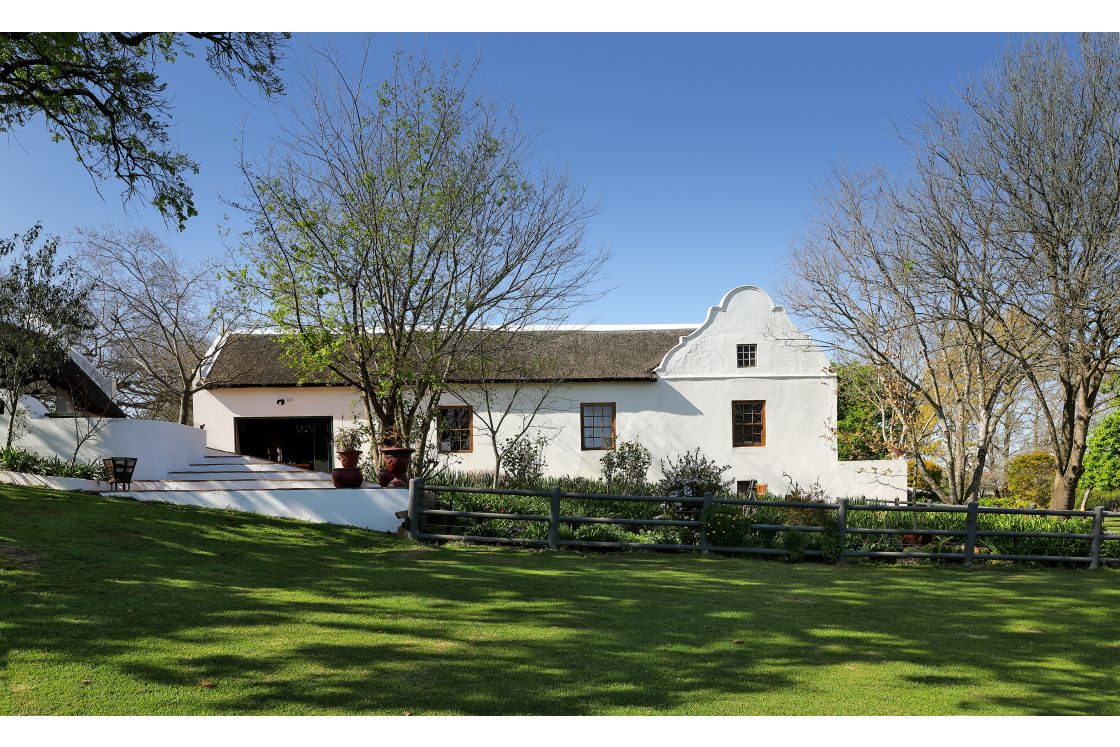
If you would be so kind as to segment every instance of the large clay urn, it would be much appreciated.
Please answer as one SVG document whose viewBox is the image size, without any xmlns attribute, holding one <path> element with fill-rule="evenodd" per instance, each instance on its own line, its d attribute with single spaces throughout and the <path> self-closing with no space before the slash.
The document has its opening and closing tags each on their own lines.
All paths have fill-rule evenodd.
<svg viewBox="0 0 1120 747">
<path fill-rule="evenodd" d="M 332 473 L 332 484 L 337 488 L 360 488 L 364 480 L 362 472 L 358 465 L 362 451 L 354 449 L 339 451 L 337 455 L 342 466 L 334 469 Z"/>
<path fill-rule="evenodd" d="M 392 478 L 386 487 L 403 488 L 408 486 L 407 473 L 411 458 L 415 449 L 408 447 L 391 447 L 385 446 L 380 449 L 384 462 L 384 466 Z"/>
</svg>

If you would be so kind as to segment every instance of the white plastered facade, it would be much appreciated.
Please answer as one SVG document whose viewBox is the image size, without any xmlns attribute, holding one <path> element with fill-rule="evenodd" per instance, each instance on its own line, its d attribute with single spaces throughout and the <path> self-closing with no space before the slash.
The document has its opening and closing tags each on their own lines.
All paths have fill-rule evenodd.
<svg viewBox="0 0 1120 747">
<path fill-rule="evenodd" d="M 719 305 L 711 307 L 704 322 L 667 352 L 649 381 L 577 381 L 555 388 L 542 411 L 535 416 L 530 432 L 548 438 L 545 454 L 549 474 L 599 477 L 603 451 L 581 449 L 580 407 L 582 403 L 615 403 L 616 441 L 638 439 L 655 457 L 650 477 L 659 477 L 658 460 L 699 448 L 704 455 L 730 467 L 727 476 L 737 481 L 756 480 L 774 493 L 787 493 L 791 480 L 805 487 L 818 483 L 829 495 L 889 499 L 905 497 L 905 461 L 838 462 L 834 426 L 836 414 L 836 379 L 823 352 L 792 324 L 785 312 L 756 286 L 740 286 L 728 292 Z M 362 418 L 357 392 L 339 387 L 254 388 L 217 388 L 198 392 L 194 404 L 196 424 L 204 425 L 209 447 L 235 451 L 234 417 L 332 416 L 336 430 Z M 736 401 L 765 401 L 765 445 L 733 446 L 732 403 Z M 491 437 L 475 413 L 472 451 L 445 455 L 454 467 L 465 470 L 492 469 Z M 477 410 L 482 398 L 467 385 L 443 397 L 441 405 L 466 404 Z M 496 437 L 499 442 L 521 429 L 523 415 L 513 411 Z M 756 366 L 738 367 L 737 345 L 756 345 Z"/>
</svg>

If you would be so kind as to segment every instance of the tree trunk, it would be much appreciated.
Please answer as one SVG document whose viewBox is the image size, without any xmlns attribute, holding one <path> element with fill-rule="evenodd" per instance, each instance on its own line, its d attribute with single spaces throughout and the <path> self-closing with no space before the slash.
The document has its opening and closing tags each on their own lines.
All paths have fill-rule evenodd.
<svg viewBox="0 0 1120 747">
<path fill-rule="evenodd" d="M 1075 504 L 1078 485 L 1084 466 L 1084 459 L 1087 445 L 1089 425 L 1096 396 L 1095 388 L 1089 395 L 1085 393 L 1086 383 L 1082 382 L 1081 391 L 1075 400 L 1072 412 L 1063 413 L 1063 419 L 1070 419 L 1063 423 L 1063 432 L 1069 433 L 1069 440 L 1063 445 L 1067 453 L 1057 455 L 1057 467 L 1052 488 L 1052 494 L 1049 508 L 1057 510 L 1072 510 Z"/>
<path fill-rule="evenodd" d="M 192 414 L 191 409 L 191 392 L 185 391 L 179 395 L 179 406 L 178 423 L 184 425 L 190 424 Z"/>
</svg>

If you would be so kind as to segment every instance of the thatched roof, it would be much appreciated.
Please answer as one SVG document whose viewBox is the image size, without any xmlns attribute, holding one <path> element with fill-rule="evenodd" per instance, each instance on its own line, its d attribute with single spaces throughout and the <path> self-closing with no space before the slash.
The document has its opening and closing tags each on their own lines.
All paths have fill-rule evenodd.
<svg viewBox="0 0 1120 747">
<path fill-rule="evenodd" d="M 659 365 L 665 353 L 677 344 L 681 337 L 695 331 L 690 326 L 681 328 L 591 329 L 552 331 L 524 331 L 513 333 L 514 344 L 503 349 L 509 363 L 505 370 L 491 370 L 485 377 L 490 380 L 529 381 L 647 381 L 656 379 L 652 369 Z M 232 334 L 222 347 L 205 380 L 207 388 L 246 387 L 287 387 L 299 385 L 297 374 L 286 362 L 279 336 L 271 334 Z M 303 385 L 318 386 L 342 385 L 341 381 L 328 373 L 305 381 Z M 452 379 L 460 383 L 467 383 L 478 378 L 462 373 Z"/>
</svg>

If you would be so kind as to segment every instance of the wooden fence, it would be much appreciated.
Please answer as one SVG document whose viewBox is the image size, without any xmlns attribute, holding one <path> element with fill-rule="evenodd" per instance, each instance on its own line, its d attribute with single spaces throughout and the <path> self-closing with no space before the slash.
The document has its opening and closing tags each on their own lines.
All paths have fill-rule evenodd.
<svg viewBox="0 0 1120 747">
<path fill-rule="evenodd" d="M 1095 570 L 1108 563 L 1120 563 L 1120 559 L 1102 557 L 1102 543 L 1120 540 L 1120 533 L 1105 531 L 1105 518 L 1120 517 L 1120 512 L 1106 512 L 1102 506 L 1090 511 L 981 507 L 975 501 L 963 506 L 943 504 L 868 504 L 841 499 L 834 503 L 817 503 L 716 497 L 710 494 L 700 497 L 664 496 L 633 496 L 562 492 L 559 488 L 544 491 L 438 486 L 427 486 L 422 478 L 409 481 L 408 535 L 411 539 L 523 545 L 555 549 L 567 547 L 713 552 L 736 554 L 785 555 L 790 551 L 777 547 L 719 546 L 709 544 L 703 520 L 688 519 L 622 518 L 562 515 L 561 500 L 570 499 L 611 502 L 644 502 L 690 504 L 698 507 L 705 517 L 713 506 L 768 507 L 807 509 L 835 512 L 840 558 L 901 558 L 956 559 L 969 566 L 976 560 L 1042 561 L 1084 563 Z M 560 526 L 566 524 L 604 524 L 636 527 L 659 526 L 694 528 L 698 539 L 694 544 L 615 542 L 560 539 Z M 548 539 L 472 536 L 426 532 L 425 517 L 548 522 Z M 549 514 L 520 514 L 439 509 L 426 506 L 433 493 L 481 494 L 549 498 Z M 1090 540 L 1089 555 L 1081 556 L 1007 554 L 976 552 L 977 539 L 992 536 Z M 847 515 L 854 511 L 966 514 L 965 529 L 848 527 Z M 1091 533 L 1040 532 L 978 529 L 978 517 L 985 514 L 1078 517 L 1093 517 Z M 848 535 L 906 535 L 936 537 L 964 537 L 963 552 L 849 550 L 846 546 Z M 823 526 L 751 523 L 751 530 L 817 533 L 826 531 Z M 820 557 L 820 550 L 806 549 L 806 557 Z"/>
</svg>

